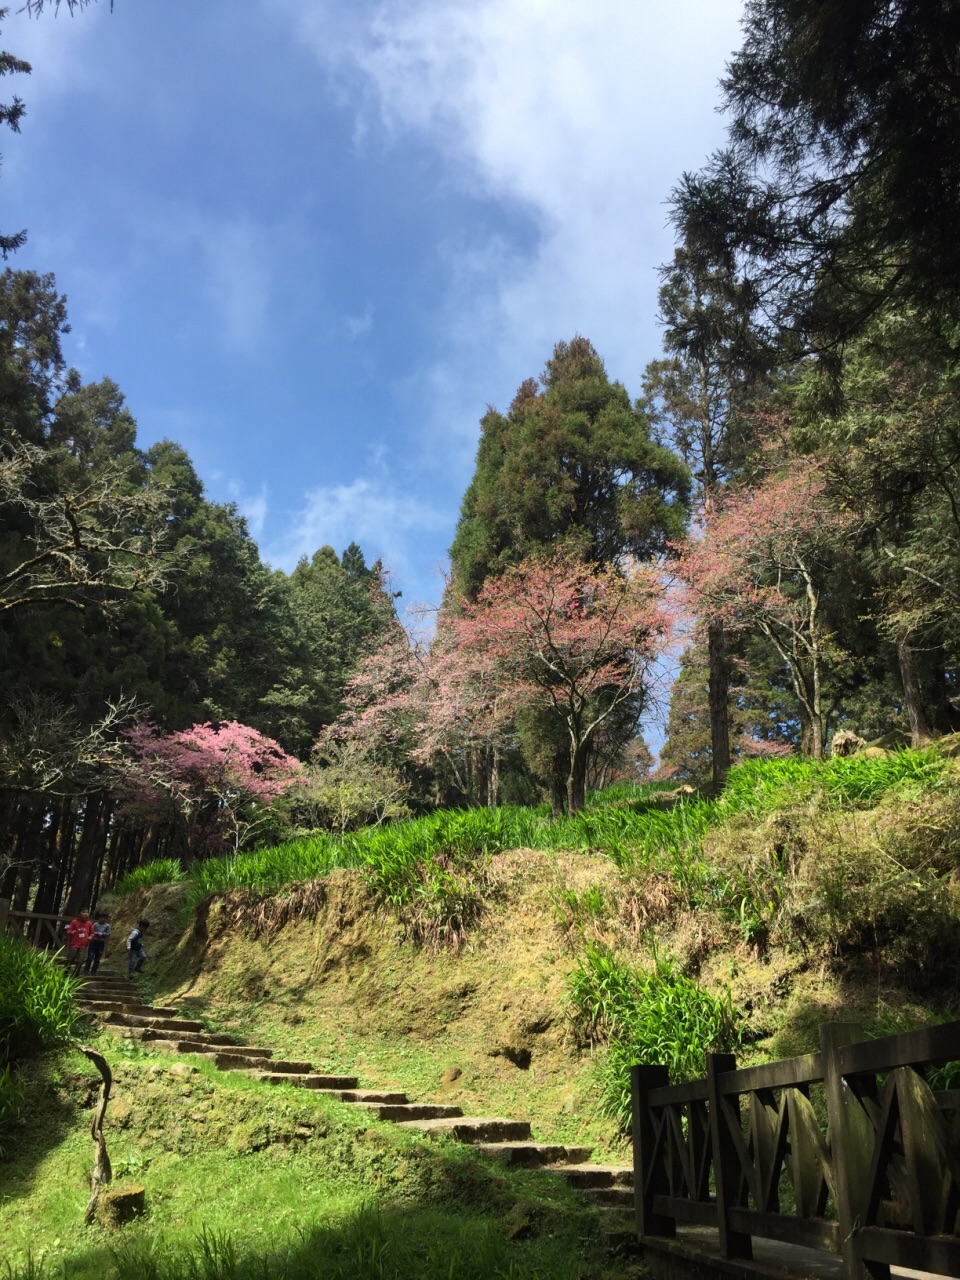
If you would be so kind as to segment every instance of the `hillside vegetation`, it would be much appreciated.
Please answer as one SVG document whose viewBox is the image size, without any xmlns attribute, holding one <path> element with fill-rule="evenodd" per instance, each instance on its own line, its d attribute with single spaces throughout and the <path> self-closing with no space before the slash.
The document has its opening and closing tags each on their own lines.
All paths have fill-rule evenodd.
<svg viewBox="0 0 960 1280">
<path fill-rule="evenodd" d="M 544 809 L 455 810 L 338 839 L 320 837 L 199 864 L 175 885 L 137 890 L 122 900 L 125 914 L 147 910 L 161 926 L 155 978 L 164 997 L 176 993 L 234 1027 L 383 1084 L 396 1082 L 467 1105 L 527 1115 L 545 1137 L 584 1138 L 613 1145 L 626 1117 L 626 1070 L 631 1060 L 667 1062 L 678 1079 L 699 1072 L 707 1047 L 735 1048 L 746 1061 L 813 1047 L 818 1021 L 843 1015 L 883 1029 L 949 1013 L 956 970 L 960 852 L 960 782 L 949 739 L 942 748 L 806 762 L 791 759 L 740 764 L 719 800 L 624 785 L 593 796 L 582 815 L 554 821 Z"/>
<path fill-rule="evenodd" d="M 580 818 L 555 821 L 542 809 L 451 812 L 346 837 L 298 842 L 181 871 L 176 863 L 154 869 L 114 903 L 115 938 L 142 913 L 151 919 L 148 994 L 253 1042 L 426 1099 L 456 1103 L 466 1112 L 530 1119 L 539 1138 L 593 1144 L 596 1158 L 624 1159 L 625 1087 L 630 1061 L 668 1062 L 675 1079 L 700 1072 L 707 1048 L 733 1049 L 744 1062 L 812 1048 L 822 1019 L 860 1019 L 867 1035 L 954 1014 L 959 925 L 960 777 L 947 740 L 941 748 L 809 763 L 785 760 L 738 766 L 720 799 L 622 785 L 593 796 Z M 91 1155 L 86 1120 L 96 1089 L 88 1067 L 69 1052 L 22 1067 L 0 1183 L 0 1228 L 15 1277 L 59 1274 L 204 1280 L 222 1276 L 560 1276 L 629 1274 L 626 1263 L 603 1253 L 599 1217 L 549 1174 L 498 1169 L 453 1144 L 426 1142 L 301 1091 L 272 1088 L 101 1036 L 118 1080 L 107 1127 L 118 1176 L 147 1185 L 149 1215 L 113 1239 L 99 1226 L 79 1230 Z"/>
</svg>

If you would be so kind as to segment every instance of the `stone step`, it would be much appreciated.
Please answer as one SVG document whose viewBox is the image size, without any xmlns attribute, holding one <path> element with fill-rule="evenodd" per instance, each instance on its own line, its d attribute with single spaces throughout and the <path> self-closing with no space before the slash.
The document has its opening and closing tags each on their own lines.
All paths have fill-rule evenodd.
<svg viewBox="0 0 960 1280">
<path fill-rule="evenodd" d="M 226 1047 L 236 1046 L 237 1042 L 234 1036 L 224 1033 L 214 1033 L 205 1031 L 195 1032 L 179 1031 L 174 1038 L 167 1033 L 149 1028 L 144 1028 L 141 1037 L 145 1042 L 160 1040 L 166 1041 L 175 1038 L 176 1042 L 184 1046 L 188 1044 L 207 1046 Z M 191 1051 L 183 1047 L 180 1051 L 185 1052 Z"/>
<path fill-rule="evenodd" d="M 177 1039 L 185 1044 L 216 1044 L 216 1046 L 232 1046 L 237 1043 L 236 1037 L 230 1036 L 224 1032 L 177 1032 Z M 146 1042 L 155 1039 L 171 1039 L 163 1032 L 157 1032 L 149 1026 L 143 1029 L 143 1038 Z"/>
<path fill-rule="evenodd" d="M 401 1127 L 421 1132 L 429 1136 L 440 1134 L 447 1135 L 467 1144 L 494 1143 L 504 1141 L 530 1139 L 530 1122 L 501 1118 L 461 1117 L 401 1121 Z"/>
<path fill-rule="evenodd" d="M 121 1001 L 142 1001 L 144 997 L 141 989 L 136 987 L 93 987 L 86 985 L 79 990 L 78 995 L 80 999 Z"/>
<path fill-rule="evenodd" d="M 456 1106 L 425 1103 L 386 1104 L 370 1101 L 356 1104 L 370 1111 L 381 1120 L 396 1122 L 424 1121 L 459 1118 L 463 1115 L 462 1109 Z"/>
<path fill-rule="evenodd" d="M 313 1072 L 300 1074 L 275 1073 L 270 1071 L 247 1069 L 243 1069 L 241 1073 L 265 1083 L 276 1084 L 284 1084 L 318 1090 L 356 1089 L 358 1083 L 357 1077 L 327 1075 Z"/>
<path fill-rule="evenodd" d="M 226 1046 L 219 1044 L 192 1040 L 188 1041 L 178 1038 L 158 1038 L 148 1041 L 150 1047 L 166 1052 L 180 1054 L 190 1054 L 212 1060 L 221 1057 L 230 1059 L 231 1064 L 235 1064 L 237 1057 L 247 1058 L 261 1064 L 270 1060 L 274 1050 L 252 1046 Z"/>
<path fill-rule="evenodd" d="M 203 1031 L 203 1023 L 198 1020 L 175 1018 L 154 1017 L 148 1016 L 111 1012 L 103 1016 L 104 1023 L 132 1027 L 149 1027 L 157 1030 L 172 1031 Z"/>
<path fill-rule="evenodd" d="M 377 1103 L 404 1104 L 410 1101 L 404 1092 L 387 1090 L 367 1089 L 321 1089 L 315 1091 L 322 1096 L 346 1103 Z"/>
<path fill-rule="evenodd" d="M 606 1208 L 628 1209 L 634 1206 L 634 1193 L 632 1187 L 615 1186 L 589 1188 L 584 1191 L 585 1197 L 598 1206 Z"/>
<path fill-rule="evenodd" d="M 82 998 L 79 1002 L 81 1006 L 92 1014 L 112 1012 L 129 1013 L 144 1016 L 153 1016 L 170 1017 L 175 1016 L 181 1011 L 177 1008 L 142 1004 L 134 1001 L 126 1002 L 99 1000 L 94 1000 Z"/>
<path fill-rule="evenodd" d="M 490 1143 L 485 1142 L 477 1144 L 477 1149 L 480 1154 L 507 1164 L 531 1166 L 561 1166 L 575 1164 L 579 1165 L 588 1160 L 593 1149 L 589 1147 L 567 1146 L 563 1144 L 517 1141 L 507 1141 Z"/>
<path fill-rule="evenodd" d="M 606 1165 L 585 1163 L 573 1164 L 558 1163 L 554 1170 L 574 1186 L 580 1189 L 601 1188 L 617 1186 L 632 1188 L 634 1171 L 632 1166 Z"/>
<path fill-rule="evenodd" d="M 202 1053 L 196 1055 L 212 1060 L 218 1069 L 227 1070 L 264 1069 L 264 1064 L 268 1062 L 269 1074 L 302 1075 L 313 1074 L 312 1063 L 299 1061 L 271 1060 L 271 1051 L 262 1052 L 256 1048 L 244 1049 L 238 1048 Z"/>
</svg>

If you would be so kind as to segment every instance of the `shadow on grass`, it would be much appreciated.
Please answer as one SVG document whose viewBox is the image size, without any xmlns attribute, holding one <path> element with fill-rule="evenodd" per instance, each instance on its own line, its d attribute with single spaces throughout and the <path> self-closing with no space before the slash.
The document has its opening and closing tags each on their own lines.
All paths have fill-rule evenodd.
<svg viewBox="0 0 960 1280">
<path fill-rule="evenodd" d="M 319 1280 L 533 1280 L 582 1280 L 603 1275 L 613 1261 L 602 1248 L 598 1230 L 585 1227 L 586 1215 L 563 1214 L 522 1198 L 504 1213 L 452 1202 L 440 1208 L 423 1205 L 381 1207 L 373 1202 L 333 1220 L 306 1223 L 291 1236 L 256 1247 L 226 1231 L 204 1229 L 187 1241 L 171 1241 L 148 1220 L 118 1232 L 114 1241 L 59 1257 L 56 1264 L 34 1257 L 0 1272 L 5 1280 L 94 1280 L 108 1273 L 117 1280 Z"/>
<path fill-rule="evenodd" d="M 24 1089 L 24 1101 L 18 1119 L 4 1137 L 4 1151 L 0 1166 L 0 1201 L 14 1200 L 28 1195 L 33 1188 L 38 1168 L 49 1154 L 71 1133 L 76 1130 L 81 1112 L 93 1108 L 100 1082 L 95 1070 L 76 1052 L 68 1050 L 27 1060 L 18 1068 L 18 1079 Z"/>
<path fill-rule="evenodd" d="M 933 965 L 905 966 L 899 956 L 864 952 L 837 955 L 827 972 L 831 991 L 826 995 L 813 990 L 800 993 L 786 1005 L 782 1023 L 767 1045 L 772 1059 L 818 1051 L 820 1025 L 831 1022 L 852 1023 L 861 1027 L 865 1038 L 926 1025 L 947 1018 L 960 1017 L 957 992 L 960 987 L 960 967 L 953 955 Z"/>
</svg>

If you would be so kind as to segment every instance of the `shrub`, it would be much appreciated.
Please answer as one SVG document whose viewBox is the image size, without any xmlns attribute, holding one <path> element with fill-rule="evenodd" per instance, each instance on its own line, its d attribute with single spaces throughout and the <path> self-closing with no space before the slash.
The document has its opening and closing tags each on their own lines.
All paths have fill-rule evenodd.
<svg viewBox="0 0 960 1280">
<path fill-rule="evenodd" d="M 76 1002 L 79 979 L 69 976 L 48 954 L 37 951 L 21 940 L 7 935 L 0 935 L 0 1064 L 54 1047 L 68 1040 L 80 1015 Z"/>
<path fill-rule="evenodd" d="M 154 860 L 130 871 L 119 879 L 113 889 L 115 895 L 123 897 L 142 889 L 161 884 L 180 882 L 186 878 L 186 874 L 179 860 L 175 858 L 163 858 Z"/>
<path fill-rule="evenodd" d="M 740 1019 L 729 994 L 715 997 L 679 971 L 673 960 L 656 957 L 654 970 L 650 974 L 628 966 L 603 944 L 588 944 L 580 964 L 570 976 L 569 996 L 575 1025 L 581 1037 L 610 1042 L 600 1073 L 602 1113 L 616 1120 L 625 1132 L 630 1122 L 630 1067 L 635 1063 L 666 1064 L 674 1083 L 704 1074 L 706 1051 L 731 1051 L 741 1043 Z"/>
</svg>

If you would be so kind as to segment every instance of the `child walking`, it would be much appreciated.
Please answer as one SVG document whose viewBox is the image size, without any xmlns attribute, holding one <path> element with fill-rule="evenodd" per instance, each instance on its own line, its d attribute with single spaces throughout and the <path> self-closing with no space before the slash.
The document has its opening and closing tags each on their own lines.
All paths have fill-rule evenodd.
<svg viewBox="0 0 960 1280">
<path fill-rule="evenodd" d="M 141 971 L 147 958 L 143 945 L 144 932 L 149 928 L 149 921 L 142 918 L 131 931 L 126 940 L 126 945 L 128 952 L 128 974 L 132 976 Z"/>
<path fill-rule="evenodd" d="M 73 968 L 78 974 L 90 941 L 93 936 L 94 928 L 87 909 L 82 909 L 66 928 L 67 954 L 67 966 Z"/>
<path fill-rule="evenodd" d="M 93 936 L 88 944 L 86 960 L 84 966 L 84 973 L 96 974 L 103 956 L 106 944 L 111 932 L 108 914 L 98 911 L 93 924 Z"/>
</svg>

